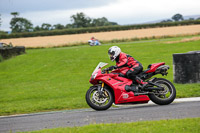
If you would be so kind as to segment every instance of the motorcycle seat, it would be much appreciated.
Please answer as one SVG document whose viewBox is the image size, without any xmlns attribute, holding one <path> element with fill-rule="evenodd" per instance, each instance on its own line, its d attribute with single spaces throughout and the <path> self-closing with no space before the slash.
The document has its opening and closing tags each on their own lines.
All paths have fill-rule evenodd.
<svg viewBox="0 0 200 133">
<path fill-rule="evenodd" d="M 145 73 L 151 69 L 149 68 L 145 70 L 142 72 Z"/>
<path fill-rule="evenodd" d="M 146 70 L 142 71 L 142 73 L 145 73 L 151 69 L 149 68 L 153 65 L 151 64 L 149 64 Z"/>
</svg>

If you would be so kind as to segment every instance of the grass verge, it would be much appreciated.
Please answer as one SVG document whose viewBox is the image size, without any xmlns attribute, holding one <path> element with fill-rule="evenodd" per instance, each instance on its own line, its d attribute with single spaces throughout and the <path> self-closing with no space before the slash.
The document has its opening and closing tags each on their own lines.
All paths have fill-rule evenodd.
<svg viewBox="0 0 200 133">
<path fill-rule="evenodd" d="M 190 118 L 186 119 L 179 119 L 169 120 L 151 121 L 135 122 L 131 123 L 127 123 L 107 124 L 97 124 L 89 125 L 81 127 L 74 127 L 72 128 L 68 127 L 64 128 L 48 129 L 37 131 L 29 132 L 32 133 L 78 133 L 103 133 L 101 132 L 108 133 L 130 133 L 128 132 L 135 133 L 181 133 L 199 133 L 200 131 L 200 118 Z"/>
<path fill-rule="evenodd" d="M 30 49 L 26 50 L 26 54 L 11 58 L 0 63 L 0 115 L 4 115 L 28 113 L 43 111 L 67 109 L 83 108 L 87 108 L 88 106 L 85 101 L 85 94 L 90 85 L 89 83 L 89 79 L 93 70 L 99 62 L 108 62 L 110 66 L 116 64 L 110 61 L 107 54 L 108 49 L 113 45 L 104 45 L 96 47 L 83 46 L 55 48 L 37 49 Z M 150 63 L 165 62 L 170 66 L 169 73 L 165 78 L 173 82 L 173 70 L 172 53 L 184 53 L 190 51 L 200 50 L 200 40 L 196 41 L 188 42 L 174 43 L 170 44 L 166 43 L 167 39 L 166 41 L 156 40 L 148 41 L 126 42 L 114 45 L 119 46 L 122 50 L 122 51 L 131 55 L 142 63 L 145 69 Z M 196 97 L 200 96 L 200 84 L 174 84 L 177 90 L 177 98 L 186 97 Z"/>
</svg>

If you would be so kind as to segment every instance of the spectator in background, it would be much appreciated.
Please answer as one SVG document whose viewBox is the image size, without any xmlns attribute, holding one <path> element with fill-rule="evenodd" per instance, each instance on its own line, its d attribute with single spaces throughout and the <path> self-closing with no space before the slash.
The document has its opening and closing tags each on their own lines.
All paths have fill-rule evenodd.
<svg viewBox="0 0 200 133">
<path fill-rule="evenodd" d="M 96 41 L 96 40 L 93 36 L 91 39 L 92 41 Z"/>
<path fill-rule="evenodd" d="M 99 40 L 94 37 L 93 37 L 89 40 L 88 41 L 88 42 L 90 46 L 94 46 L 101 45 L 101 42 L 100 44 Z"/>
</svg>

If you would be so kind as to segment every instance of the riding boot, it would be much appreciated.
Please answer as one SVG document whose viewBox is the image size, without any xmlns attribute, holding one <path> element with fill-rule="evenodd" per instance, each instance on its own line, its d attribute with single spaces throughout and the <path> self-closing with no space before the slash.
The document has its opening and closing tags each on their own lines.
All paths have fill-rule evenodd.
<svg viewBox="0 0 200 133">
<path fill-rule="evenodd" d="M 133 91 L 134 92 L 138 92 L 138 86 L 134 84 L 129 85 L 131 86 L 127 85 L 125 86 L 125 90 L 128 92 Z"/>
<path fill-rule="evenodd" d="M 136 81 L 139 85 L 140 83 L 140 88 L 143 89 L 148 85 L 148 82 L 144 82 L 143 80 L 136 76 Z"/>
</svg>

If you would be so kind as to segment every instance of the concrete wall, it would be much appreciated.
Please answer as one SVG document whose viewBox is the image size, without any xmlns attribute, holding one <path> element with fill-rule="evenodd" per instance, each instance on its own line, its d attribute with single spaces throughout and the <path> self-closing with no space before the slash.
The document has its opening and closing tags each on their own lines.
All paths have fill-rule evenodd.
<svg viewBox="0 0 200 133">
<path fill-rule="evenodd" d="M 200 83 L 200 51 L 190 51 L 192 52 L 185 53 L 173 54 L 173 64 L 174 82 L 177 83 Z"/>
</svg>

